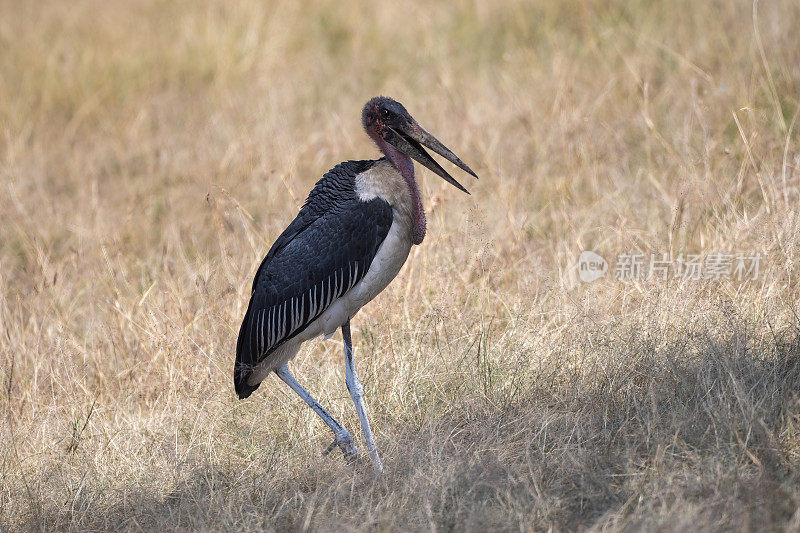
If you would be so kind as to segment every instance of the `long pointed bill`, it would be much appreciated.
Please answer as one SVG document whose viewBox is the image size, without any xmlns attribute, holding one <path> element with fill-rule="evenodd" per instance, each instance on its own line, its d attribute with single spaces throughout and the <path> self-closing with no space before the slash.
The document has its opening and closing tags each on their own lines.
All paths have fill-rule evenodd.
<svg viewBox="0 0 800 533">
<path fill-rule="evenodd" d="M 477 179 L 479 177 L 450 150 L 431 134 L 414 121 L 411 125 L 407 134 L 413 139 L 437 153 Z"/>
<path fill-rule="evenodd" d="M 433 159 L 421 146 L 424 145 L 465 171 L 477 178 L 476 174 L 451 151 L 413 120 L 408 128 L 400 130 L 389 128 L 390 135 L 387 140 L 404 153 L 429 169 L 457 188 L 468 194 L 470 193 Z"/>
</svg>

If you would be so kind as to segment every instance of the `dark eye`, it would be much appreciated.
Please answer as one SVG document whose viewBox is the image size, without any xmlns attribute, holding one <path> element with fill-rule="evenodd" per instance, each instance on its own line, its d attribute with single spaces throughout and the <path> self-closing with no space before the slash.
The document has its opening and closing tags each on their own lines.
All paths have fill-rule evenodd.
<svg viewBox="0 0 800 533">
<path fill-rule="evenodd" d="M 382 108 L 380 112 L 381 116 L 384 118 L 388 118 L 391 116 L 391 112 L 387 109 L 386 108 Z"/>
</svg>

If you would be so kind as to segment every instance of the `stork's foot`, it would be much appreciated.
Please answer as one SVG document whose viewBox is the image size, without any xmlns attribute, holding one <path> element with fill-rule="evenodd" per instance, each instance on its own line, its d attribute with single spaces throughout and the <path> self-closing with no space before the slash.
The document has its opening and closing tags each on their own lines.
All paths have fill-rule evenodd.
<svg viewBox="0 0 800 533">
<path fill-rule="evenodd" d="M 334 440 L 323 453 L 323 455 L 327 455 L 337 446 L 341 449 L 346 460 L 351 461 L 356 461 L 358 458 L 358 451 L 350 434 L 346 429 L 342 429 L 341 431 L 336 433 Z"/>
</svg>

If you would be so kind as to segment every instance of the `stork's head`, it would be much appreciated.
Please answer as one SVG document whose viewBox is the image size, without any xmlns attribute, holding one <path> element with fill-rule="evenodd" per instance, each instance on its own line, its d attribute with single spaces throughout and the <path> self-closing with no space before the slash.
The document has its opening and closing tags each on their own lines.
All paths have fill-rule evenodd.
<svg viewBox="0 0 800 533">
<path fill-rule="evenodd" d="M 367 134 L 382 148 L 381 141 L 387 143 L 402 153 L 412 158 L 464 192 L 469 192 L 446 171 L 425 151 L 424 146 L 434 151 L 473 176 L 477 178 L 476 174 L 453 153 L 432 135 L 420 126 L 411 116 L 402 104 L 388 97 L 379 96 L 373 98 L 367 102 L 362 112 L 362 121 Z"/>
</svg>

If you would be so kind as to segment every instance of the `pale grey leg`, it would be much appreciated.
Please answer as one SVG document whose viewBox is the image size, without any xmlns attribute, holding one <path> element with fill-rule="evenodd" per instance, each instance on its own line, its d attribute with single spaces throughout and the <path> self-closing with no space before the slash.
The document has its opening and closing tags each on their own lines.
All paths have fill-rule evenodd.
<svg viewBox="0 0 800 533">
<path fill-rule="evenodd" d="M 351 436 L 348 431 L 344 428 L 301 386 L 290 373 L 288 369 L 288 365 L 284 364 L 281 368 L 275 371 L 276 375 L 282 380 L 308 404 L 322 419 L 334 433 L 335 437 L 334 441 L 327 449 L 324 453 L 329 453 L 335 446 L 339 446 L 346 458 L 353 458 L 357 457 L 358 453 Z"/>
<path fill-rule="evenodd" d="M 363 388 L 357 377 L 354 365 L 351 335 L 350 331 L 349 320 L 342 327 L 345 352 L 346 378 L 346 384 L 355 405 L 356 410 L 359 417 L 367 448 L 374 464 L 375 468 L 379 471 L 383 470 L 382 464 L 380 460 L 367 417 L 363 399 Z"/>
</svg>

